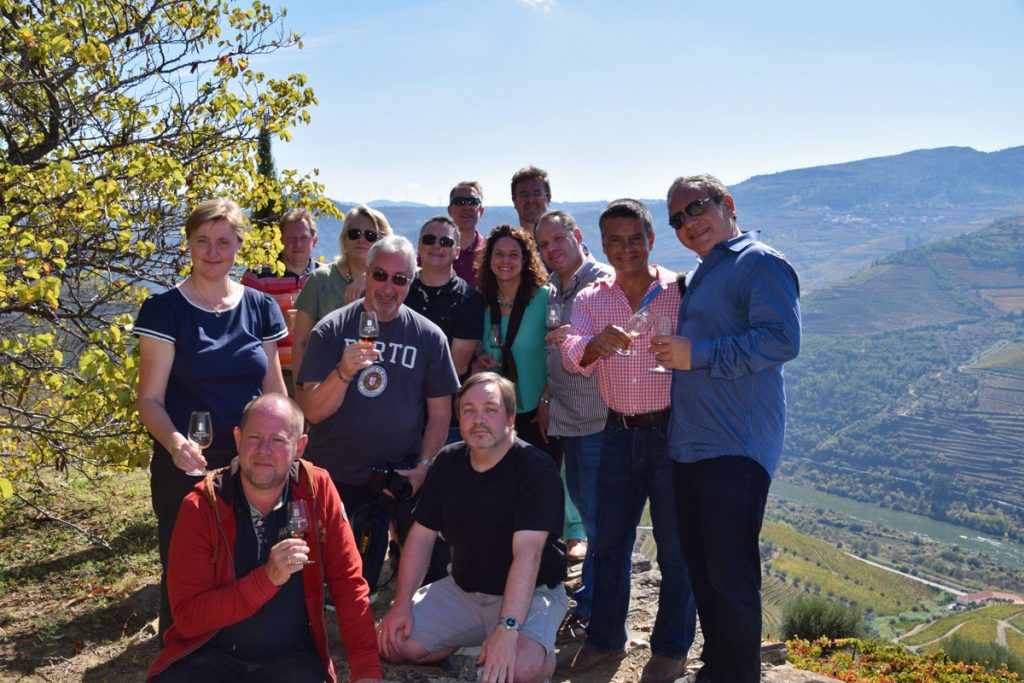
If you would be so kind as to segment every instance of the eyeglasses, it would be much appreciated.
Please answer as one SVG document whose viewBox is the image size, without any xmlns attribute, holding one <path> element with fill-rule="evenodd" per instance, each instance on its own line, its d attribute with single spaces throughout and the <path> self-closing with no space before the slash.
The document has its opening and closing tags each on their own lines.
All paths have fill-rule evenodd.
<svg viewBox="0 0 1024 683">
<path fill-rule="evenodd" d="M 410 281 L 410 277 L 402 273 L 396 273 L 389 275 L 386 271 L 379 269 L 374 269 L 371 274 L 374 280 L 383 283 L 390 279 L 393 284 L 398 287 L 406 287 Z"/>
<path fill-rule="evenodd" d="M 349 239 L 353 241 L 358 240 L 362 236 L 367 242 L 374 243 L 379 237 L 379 233 L 370 229 L 361 230 L 357 228 L 348 229 L 347 235 Z"/>
<path fill-rule="evenodd" d="M 438 236 L 431 234 L 425 234 L 420 237 L 421 243 L 428 246 L 431 246 L 438 242 L 442 248 L 449 248 L 454 246 L 455 242 L 453 238 L 445 236 L 438 237 Z"/>
<path fill-rule="evenodd" d="M 669 223 L 672 228 L 678 231 L 685 224 L 686 216 L 695 218 L 704 214 L 708 209 L 708 205 L 713 202 L 718 203 L 720 198 L 709 197 L 701 199 L 695 200 L 686 205 L 683 210 L 669 217 Z"/>
<path fill-rule="evenodd" d="M 482 203 L 482 199 L 478 197 L 455 197 L 450 200 L 450 205 L 457 206 L 480 206 Z"/>
</svg>

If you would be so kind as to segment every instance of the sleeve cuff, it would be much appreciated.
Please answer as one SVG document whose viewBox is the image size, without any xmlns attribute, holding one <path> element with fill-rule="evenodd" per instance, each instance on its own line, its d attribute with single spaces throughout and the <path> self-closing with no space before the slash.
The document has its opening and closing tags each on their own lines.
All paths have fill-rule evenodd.
<svg viewBox="0 0 1024 683">
<path fill-rule="evenodd" d="M 714 342 L 703 340 L 692 340 L 691 345 L 691 352 L 690 365 L 691 369 L 706 369 L 710 367 L 712 354 L 714 345 Z"/>
</svg>

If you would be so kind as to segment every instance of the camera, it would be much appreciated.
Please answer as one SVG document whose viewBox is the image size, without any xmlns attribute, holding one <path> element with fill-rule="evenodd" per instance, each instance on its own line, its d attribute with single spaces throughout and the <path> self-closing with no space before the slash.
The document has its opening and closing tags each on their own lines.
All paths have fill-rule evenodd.
<svg viewBox="0 0 1024 683">
<path fill-rule="evenodd" d="M 386 490 L 391 493 L 396 501 L 408 501 L 413 495 L 413 488 L 410 480 L 406 477 L 397 473 L 395 465 L 391 464 L 373 466 L 369 485 L 371 493 L 376 496 L 383 496 Z"/>
</svg>

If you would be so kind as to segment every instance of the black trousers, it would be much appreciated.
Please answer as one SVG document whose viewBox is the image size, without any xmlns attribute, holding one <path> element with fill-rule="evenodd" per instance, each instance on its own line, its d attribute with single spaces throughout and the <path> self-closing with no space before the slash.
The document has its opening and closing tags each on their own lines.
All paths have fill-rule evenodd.
<svg viewBox="0 0 1024 683">
<path fill-rule="evenodd" d="M 161 566 L 159 630 L 160 638 L 172 623 L 172 619 L 167 591 L 167 570 L 171 540 L 176 520 L 182 501 L 202 478 L 188 475 L 174 464 L 170 454 L 160 443 L 154 441 L 151 465 L 151 495 L 152 505 L 157 519 L 159 550 Z M 209 470 L 229 465 L 235 454 L 234 449 L 217 449 L 209 448 L 204 451 L 204 456 L 207 460 Z"/>
<path fill-rule="evenodd" d="M 396 501 L 389 497 L 372 494 L 368 484 L 352 485 L 334 481 L 346 511 L 363 563 L 363 576 L 366 580 L 372 593 L 377 591 L 379 578 L 387 554 L 390 524 L 394 520 L 400 544 L 404 542 L 413 523 L 412 512 L 418 499 L 418 495 L 407 501 Z M 445 577 L 451 560 L 450 547 L 440 536 L 434 545 L 424 585 Z"/>
</svg>

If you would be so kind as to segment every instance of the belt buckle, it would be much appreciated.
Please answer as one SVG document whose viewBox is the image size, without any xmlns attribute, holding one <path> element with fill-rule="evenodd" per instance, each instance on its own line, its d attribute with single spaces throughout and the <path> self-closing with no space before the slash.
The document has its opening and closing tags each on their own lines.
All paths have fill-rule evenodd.
<svg viewBox="0 0 1024 683">
<path fill-rule="evenodd" d="M 619 412 L 619 421 L 622 428 L 628 430 L 632 429 L 629 424 L 629 418 L 634 416 L 625 414 Z"/>
</svg>

